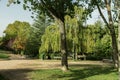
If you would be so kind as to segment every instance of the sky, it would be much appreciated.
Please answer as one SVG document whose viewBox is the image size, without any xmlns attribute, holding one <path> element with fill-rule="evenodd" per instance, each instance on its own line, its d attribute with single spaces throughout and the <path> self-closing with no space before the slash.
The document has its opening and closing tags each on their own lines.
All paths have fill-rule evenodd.
<svg viewBox="0 0 120 80">
<path fill-rule="evenodd" d="M 31 17 L 32 15 L 30 11 L 24 10 L 23 9 L 22 5 L 12 4 L 11 6 L 7 7 L 7 3 L 9 3 L 7 1 L 9 0 L 0 0 L 0 37 L 3 36 L 3 32 L 6 28 L 8 24 L 12 23 L 17 20 L 20 21 L 25 21 L 30 23 L 31 25 L 33 23 L 33 19 Z M 87 22 L 87 24 L 92 24 L 99 19 L 98 15 L 99 17 L 99 14 L 97 10 L 95 10 L 92 15 L 92 19 L 91 17 Z"/>
<path fill-rule="evenodd" d="M 12 23 L 17 20 L 20 21 L 25 21 L 30 23 L 31 25 L 33 23 L 33 19 L 31 18 L 31 14 L 32 15 L 30 11 L 24 10 L 23 9 L 22 5 L 13 4 L 8 7 L 7 6 L 8 1 L 7 3 L 7 1 L 9 0 L 1 0 L 0 3 L 0 37 L 3 36 L 3 32 L 6 28 L 8 24 Z"/>
</svg>

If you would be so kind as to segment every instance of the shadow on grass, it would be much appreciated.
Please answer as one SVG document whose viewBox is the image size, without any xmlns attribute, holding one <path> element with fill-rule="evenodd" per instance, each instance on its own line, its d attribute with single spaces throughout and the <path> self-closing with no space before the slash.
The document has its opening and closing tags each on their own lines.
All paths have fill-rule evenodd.
<svg viewBox="0 0 120 80">
<path fill-rule="evenodd" d="M 114 69 L 110 67 L 90 67 L 89 65 L 88 69 L 86 66 L 86 68 L 76 67 L 78 68 L 74 67 L 69 70 L 71 71 L 65 72 L 63 72 L 59 69 L 53 69 L 41 70 L 37 70 L 33 72 L 32 77 L 33 80 L 111 80 L 117 80 L 117 71 Z M 105 79 L 103 78 L 101 79 L 99 79 L 105 75 L 107 75 L 107 79 L 106 76 Z M 96 77 L 96 75 L 101 75 L 103 76 Z M 92 78 L 88 79 L 90 78 L 88 77 L 95 77 L 91 79 Z M 108 78 L 109 76 L 109 79 Z"/>
<path fill-rule="evenodd" d="M 78 69 L 75 68 L 74 70 L 74 68 L 70 70 L 70 73 L 63 75 L 59 74 L 61 75 L 58 75 L 54 76 L 56 75 L 51 75 L 54 77 L 55 76 L 55 78 L 60 78 L 58 79 L 62 78 L 60 79 L 65 78 L 69 78 L 69 80 L 87 80 L 84 78 L 86 78 L 97 75 L 106 75 L 113 72 L 117 72 L 116 71 L 115 69 L 109 67 L 105 68 L 101 67 L 94 67 L 90 68 Z M 96 80 L 98 80 L 97 78 Z M 116 73 L 116 74 L 117 74 L 118 73 Z M 106 79 L 105 78 L 105 80 L 106 80 Z"/>
<path fill-rule="evenodd" d="M 89 68 L 81 70 L 77 71 L 79 70 L 71 70 L 72 72 L 73 77 L 74 76 L 76 76 L 69 80 L 75 80 L 82 79 L 93 76 L 98 75 L 102 75 L 100 74 L 105 75 L 106 75 L 112 72 L 116 72 L 112 69 L 114 68 L 106 68 L 96 67 L 92 67 L 94 68 Z"/>
<path fill-rule="evenodd" d="M 25 80 L 29 80 L 27 73 L 32 71 L 34 70 L 28 69 L 9 69 L 7 70 L 0 70 L 0 74 L 2 78 L 2 79 L 0 77 L 0 80 Z M 9 66 L 9 65 L 8 64 L 8 66 Z"/>
<path fill-rule="evenodd" d="M 4 75 L 5 78 L 7 78 L 7 80 L 29 80 L 31 78 L 30 80 L 86 80 L 90 80 L 88 79 L 86 79 L 86 78 L 98 75 L 107 75 L 111 73 L 115 73 L 115 75 L 117 75 L 117 71 L 111 67 L 103 67 L 100 65 L 96 65 L 82 64 L 78 64 L 76 65 L 70 65 L 71 67 L 70 66 L 70 71 L 63 73 L 65 72 L 63 72 L 59 69 L 46 69 L 34 70 L 34 71 L 30 69 L 14 69 L 4 70 L 0 70 L 0 74 Z M 101 79 L 102 80 L 117 80 L 116 78 L 114 79 Z M 90 79 L 91 80 L 101 80 L 99 79 Z M 27 73 L 32 73 L 28 76 L 30 77 L 28 77 Z M 110 77 L 114 75 L 112 75 L 107 76 Z M 0 79 L 0 80 L 4 80 L 2 79 Z"/>
</svg>

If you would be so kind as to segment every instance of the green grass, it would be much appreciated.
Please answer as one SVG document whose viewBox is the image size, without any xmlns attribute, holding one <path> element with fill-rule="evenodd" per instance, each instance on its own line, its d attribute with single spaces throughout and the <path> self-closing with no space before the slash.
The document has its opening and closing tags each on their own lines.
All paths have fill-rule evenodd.
<svg viewBox="0 0 120 80">
<path fill-rule="evenodd" d="M 0 59 L 8 59 L 9 57 L 9 55 L 7 53 L 9 52 L 0 50 Z"/>
<path fill-rule="evenodd" d="M 0 59 L 6 59 L 10 57 L 6 54 L 4 54 L 0 53 Z"/>
<path fill-rule="evenodd" d="M 101 67 L 91 67 L 89 68 L 71 68 L 70 71 L 66 72 L 65 73 L 58 69 L 49 69 L 41 70 L 37 70 L 31 73 L 30 76 L 31 76 L 32 80 L 118 80 L 118 74 L 116 70 L 112 68 L 108 67 L 103 67 L 105 68 Z"/>
</svg>

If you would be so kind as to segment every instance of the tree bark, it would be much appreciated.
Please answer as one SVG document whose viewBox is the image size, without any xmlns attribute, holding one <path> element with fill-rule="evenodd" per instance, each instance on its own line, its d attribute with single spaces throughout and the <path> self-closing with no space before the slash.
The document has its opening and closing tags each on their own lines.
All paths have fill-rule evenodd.
<svg viewBox="0 0 120 80">
<path fill-rule="evenodd" d="M 60 30 L 60 35 L 61 41 L 60 39 L 61 43 L 61 50 L 62 58 L 61 62 L 62 68 L 63 71 L 67 71 L 68 69 L 68 62 L 67 55 L 67 51 L 66 38 L 65 26 L 63 21 L 59 20 Z"/>
<path fill-rule="evenodd" d="M 66 72 L 66 71 L 70 70 L 68 68 L 68 61 L 67 56 L 68 56 L 67 52 L 67 48 L 66 37 L 65 25 L 64 20 L 63 20 L 60 18 L 59 18 L 52 14 L 53 13 L 49 11 L 50 13 L 56 21 L 58 21 L 59 26 L 60 30 L 60 44 L 61 44 L 60 48 L 62 59 L 61 58 L 62 71 Z"/>
<path fill-rule="evenodd" d="M 112 47 L 113 51 L 112 49 L 113 53 L 113 57 L 114 67 L 117 68 L 118 68 L 118 49 L 116 37 L 115 29 L 113 28 L 111 29 L 110 30 L 111 37 L 112 41 Z M 111 27 L 113 26 L 112 24 Z"/>
<path fill-rule="evenodd" d="M 106 5 L 108 15 L 109 25 L 108 27 L 110 31 L 112 42 L 113 55 L 114 67 L 118 69 L 118 48 L 117 44 L 116 35 L 115 29 L 113 23 L 112 15 L 111 10 L 111 0 L 104 0 Z"/>
<path fill-rule="evenodd" d="M 118 58 L 119 66 L 118 70 L 119 74 L 119 80 L 120 80 L 120 9 L 118 12 L 119 15 L 118 22 L 119 20 L 118 25 Z"/>
<path fill-rule="evenodd" d="M 119 74 L 119 80 L 120 80 L 120 1 L 119 0 L 115 0 L 116 2 L 116 4 L 115 4 L 117 8 L 118 14 L 118 58 L 119 66 L 118 70 Z"/>
<path fill-rule="evenodd" d="M 108 19 L 109 21 L 108 23 L 100 8 L 100 6 L 99 6 L 97 1 L 95 0 L 96 1 L 96 5 L 101 16 L 103 20 L 107 26 L 110 32 L 112 41 L 112 47 L 113 51 L 112 49 L 113 53 L 113 57 L 114 67 L 118 68 L 118 48 L 116 39 L 116 35 L 113 23 L 112 15 L 111 10 L 111 0 L 104 0 L 106 5 L 108 15 Z"/>
<path fill-rule="evenodd" d="M 119 31 L 119 35 L 118 38 L 119 36 L 118 43 L 118 48 L 119 46 L 118 50 L 119 54 L 117 55 L 119 55 L 118 60 L 119 58 L 118 62 L 119 60 L 119 66 L 118 70 L 119 74 L 119 80 L 120 80 L 120 10 L 119 12 L 119 26 L 118 27 Z"/>
</svg>

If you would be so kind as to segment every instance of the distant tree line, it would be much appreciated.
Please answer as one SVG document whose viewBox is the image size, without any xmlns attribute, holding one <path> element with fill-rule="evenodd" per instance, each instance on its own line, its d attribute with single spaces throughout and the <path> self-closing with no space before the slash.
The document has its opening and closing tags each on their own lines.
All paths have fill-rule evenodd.
<svg viewBox="0 0 120 80">
<path fill-rule="evenodd" d="M 58 22 L 54 21 L 49 21 L 45 15 L 40 15 L 40 16 L 36 18 L 34 24 L 32 25 L 26 22 L 15 21 L 14 23 L 8 25 L 5 31 L 4 30 L 5 37 L 4 35 L 1 39 L 1 46 L 6 47 L 6 48 L 11 50 L 15 53 L 18 54 L 27 55 L 30 57 L 42 58 L 41 55 L 48 55 L 52 58 L 53 54 L 54 55 L 60 54 L 60 45 L 61 47 L 60 40 L 60 35 L 59 31 L 60 29 L 58 25 Z M 76 16 L 72 18 L 70 16 L 66 15 L 65 18 L 66 36 L 67 47 L 68 55 L 73 55 L 71 56 L 75 59 L 77 59 L 77 55 L 81 55 L 85 54 L 87 57 L 87 59 L 100 60 L 104 59 L 105 58 L 112 59 L 112 48 L 111 44 L 110 33 L 107 27 L 99 20 L 94 23 L 96 24 L 90 25 L 83 25 L 84 21 L 79 22 L 80 18 L 79 20 Z M 76 12 L 78 12 L 77 10 L 79 10 L 81 13 L 82 8 L 78 8 L 76 7 Z M 80 14 L 80 12 L 79 15 L 82 19 L 82 13 Z M 118 30 L 116 25 L 116 32 Z M 78 15 L 78 13 L 75 14 Z"/>
</svg>

